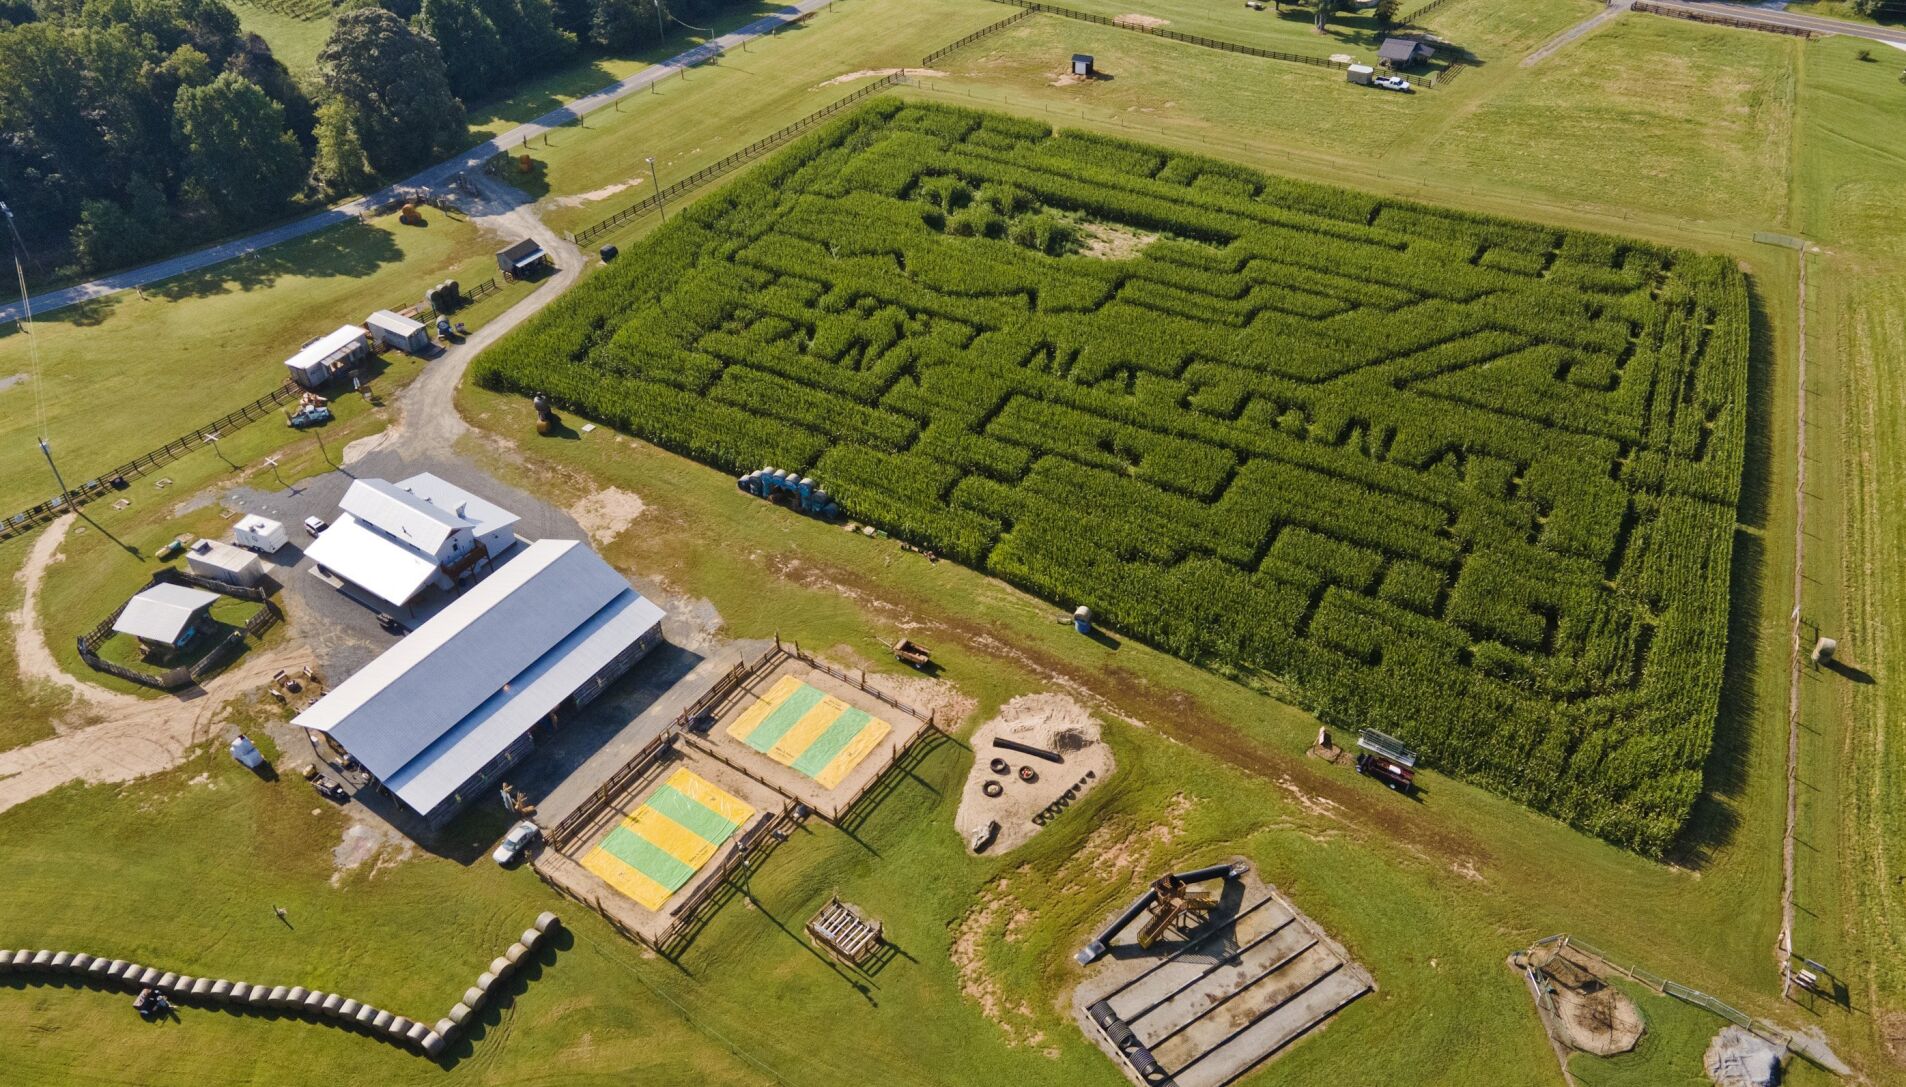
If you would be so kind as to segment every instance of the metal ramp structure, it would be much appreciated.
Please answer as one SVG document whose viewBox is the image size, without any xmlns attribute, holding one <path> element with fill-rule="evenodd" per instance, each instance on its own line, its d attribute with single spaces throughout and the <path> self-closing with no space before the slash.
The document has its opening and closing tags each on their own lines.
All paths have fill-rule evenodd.
<svg viewBox="0 0 1906 1087">
<path fill-rule="evenodd" d="M 1185 1087 L 1224 1087 L 1285 1048 L 1373 987 L 1369 976 L 1273 890 L 1239 908 L 1235 915 L 1192 934 L 1183 945 L 1086 1005 L 1087 1014 L 1139 1084 Z"/>
<path fill-rule="evenodd" d="M 877 921 L 869 921 L 855 908 L 834 896 L 806 926 L 808 934 L 832 954 L 850 964 L 859 964 L 867 960 L 880 946 L 884 927 Z"/>
</svg>

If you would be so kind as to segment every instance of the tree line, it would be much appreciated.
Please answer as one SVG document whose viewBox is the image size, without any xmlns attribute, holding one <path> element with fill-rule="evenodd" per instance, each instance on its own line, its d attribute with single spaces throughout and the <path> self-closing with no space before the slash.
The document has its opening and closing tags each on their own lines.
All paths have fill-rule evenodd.
<svg viewBox="0 0 1906 1087">
<path fill-rule="evenodd" d="M 501 96 L 522 80 L 566 64 L 581 50 L 627 51 L 657 44 L 672 25 L 701 23 L 734 0 L 343 0 L 313 74 L 295 77 L 221 0 L 0 0 L 0 194 L 33 252 L 61 255 L 31 270 L 37 276 L 93 272 L 144 260 L 398 177 L 461 149 L 469 140 L 463 102 Z"/>
</svg>

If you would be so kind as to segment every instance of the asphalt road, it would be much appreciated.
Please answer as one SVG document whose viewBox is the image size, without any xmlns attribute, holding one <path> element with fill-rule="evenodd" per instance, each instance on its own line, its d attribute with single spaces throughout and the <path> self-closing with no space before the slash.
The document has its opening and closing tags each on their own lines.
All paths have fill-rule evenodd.
<svg viewBox="0 0 1906 1087">
<path fill-rule="evenodd" d="M 1822 34 L 1835 34 L 1906 45 L 1906 28 L 1876 26 L 1837 19 L 1794 13 L 1741 3 L 1701 2 L 1697 0 L 1651 0 L 1660 6 L 1713 13 L 1744 21 L 1810 30 Z"/>
<path fill-rule="evenodd" d="M 33 313 L 40 314 L 195 271 L 334 226 L 396 201 L 403 194 L 442 185 L 460 172 L 477 172 L 494 156 L 653 85 L 685 69 L 702 64 L 749 39 L 769 34 L 799 16 L 828 6 L 833 0 L 798 0 L 794 4 L 641 71 L 506 132 L 423 171 L 363 197 L 233 240 L 32 298 Z M 16 320 L 23 314 L 19 300 L 0 306 L 0 323 Z"/>
</svg>

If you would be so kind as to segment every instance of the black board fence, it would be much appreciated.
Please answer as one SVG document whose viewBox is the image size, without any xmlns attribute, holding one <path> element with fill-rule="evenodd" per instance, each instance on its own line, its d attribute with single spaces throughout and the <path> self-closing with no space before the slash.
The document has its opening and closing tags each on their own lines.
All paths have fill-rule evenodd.
<svg viewBox="0 0 1906 1087">
<path fill-rule="evenodd" d="M 1013 15 L 975 31 L 926 55 L 922 60 L 922 65 L 929 65 L 966 46 L 1000 31 L 1027 18 L 1034 13 L 1030 10 L 1023 10 Z"/>
<path fill-rule="evenodd" d="M 159 672 L 134 669 L 100 657 L 96 649 L 114 634 L 112 627 L 126 607 L 124 602 L 92 629 L 76 638 L 77 655 L 91 668 L 154 689 L 172 691 L 188 686 L 222 667 L 240 652 L 248 638 L 256 638 L 282 618 L 282 611 L 263 588 L 237 585 L 206 579 L 172 567 L 160 567 L 140 591 L 162 583 L 187 585 L 262 604 L 261 609 L 194 663 Z"/>
</svg>

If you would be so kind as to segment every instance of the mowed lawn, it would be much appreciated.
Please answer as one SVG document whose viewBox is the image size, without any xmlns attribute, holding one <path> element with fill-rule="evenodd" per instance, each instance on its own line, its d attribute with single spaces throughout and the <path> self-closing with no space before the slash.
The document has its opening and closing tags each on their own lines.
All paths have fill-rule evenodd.
<svg viewBox="0 0 1906 1087">
<path fill-rule="evenodd" d="M 1214 3 L 1209 0 L 1069 0 L 1057 6 L 1140 25 L 1289 53 L 1327 58 L 1336 54 L 1350 54 L 1362 61 L 1373 61 L 1380 42 L 1392 29 L 1381 24 L 1370 9 L 1353 9 L 1336 12 L 1324 33 L 1317 32 L 1309 5 L 1289 5 L 1281 11 L 1268 2 L 1262 12 L 1237 3 Z"/>
<path fill-rule="evenodd" d="M 664 81 L 652 93 L 630 96 L 616 109 L 605 109 L 527 149 L 535 164 L 531 176 L 506 175 L 545 201 L 546 222 L 570 231 L 588 225 L 646 195 L 650 188 L 648 157 L 654 157 L 660 181 L 665 186 L 849 94 L 873 80 L 879 69 L 918 66 L 925 53 L 1010 14 L 1012 10 L 985 0 L 844 0 L 769 38 L 727 53 L 715 64 L 698 67 Z"/>
<path fill-rule="evenodd" d="M 330 35 L 333 26 L 328 3 L 302 5 L 284 0 L 230 0 L 227 5 L 239 16 L 242 29 L 258 35 L 266 41 L 275 56 L 295 75 L 309 75 L 315 68 L 317 55 Z"/>
<path fill-rule="evenodd" d="M 1787 206 L 1793 119 L 1793 61 L 1800 45 L 1784 36 L 1746 33 L 1646 15 L 1627 15 L 1584 37 L 1500 85 L 1498 92 L 1441 126 L 1422 153 L 1425 164 L 1453 176 L 1519 187 L 1557 197 L 1679 213 L 1693 219 L 1779 224 Z"/>
<path fill-rule="evenodd" d="M 371 311 L 413 303 L 442 278 L 493 274 L 492 241 L 463 219 L 428 208 L 426 227 L 399 226 L 394 215 L 341 226 L 189 275 L 48 313 L 34 324 L 39 382 L 27 334 L 10 325 L 0 337 L 0 511 L 8 515 L 55 495 L 58 489 L 37 446 L 42 408 L 55 455 L 68 485 L 78 485 L 246 404 L 280 386 L 289 375 L 282 363 L 306 342 L 345 324 L 360 324 Z"/>
</svg>

